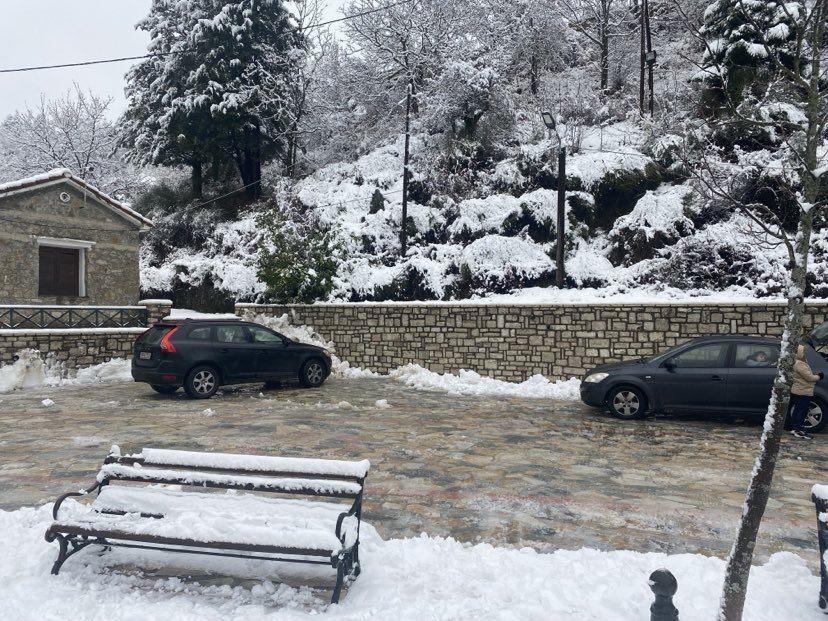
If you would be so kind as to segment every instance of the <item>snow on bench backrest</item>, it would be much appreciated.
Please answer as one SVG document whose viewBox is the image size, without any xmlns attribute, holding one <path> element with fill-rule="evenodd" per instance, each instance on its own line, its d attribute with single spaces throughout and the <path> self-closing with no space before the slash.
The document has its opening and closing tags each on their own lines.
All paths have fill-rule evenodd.
<svg viewBox="0 0 828 621">
<path fill-rule="evenodd" d="M 293 478 L 249 475 L 232 473 L 204 472 L 189 470 L 179 470 L 112 463 L 102 465 L 97 477 L 98 482 L 109 480 L 122 480 L 161 483 L 170 483 L 200 486 L 214 486 L 242 489 L 252 489 L 268 491 L 280 491 L 288 493 L 304 493 L 313 495 L 354 498 L 362 492 L 360 483 L 331 479 Z"/>
<path fill-rule="evenodd" d="M 816 499 L 823 501 L 828 501 L 828 485 L 815 484 L 812 488 L 812 496 Z"/>
<path fill-rule="evenodd" d="M 127 457 L 142 461 L 144 465 L 154 465 L 205 468 L 207 469 L 249 471 L 265 473 L 289 473 L 316 476 L 342 477 L 364 479 L 370 467 L 369 460 L 353 461 L 263 456 L 223 453 L 210 453 L 163 449 L 143 448 L 141 452 Z"/>
</svg>

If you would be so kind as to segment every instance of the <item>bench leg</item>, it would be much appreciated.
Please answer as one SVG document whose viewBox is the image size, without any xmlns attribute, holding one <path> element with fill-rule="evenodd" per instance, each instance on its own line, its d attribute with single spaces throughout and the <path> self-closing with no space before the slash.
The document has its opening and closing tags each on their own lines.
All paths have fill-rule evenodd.
<svg viewBox="0 0 828 621">
<path fill-rule="evenodd" d="M 344 582 L 345 572 L 345 562 L 344 558 L 340 558 L 337 567 L 337 579 L 335 587 L 332 596 L 331 600 L 331 604 L 335 604 L 339 602 L 342 587 Z"/>
<path fill-rule="evenodd" d="M 352 568 L 352 576 L 355 578 L 359 576 L 361 572 L 361 567 L 359 559 L 358 548 L 358 542 L 354 547 L 353 551 Z"/>
<path fill-rule="evenodd" d="M 86 536 L 81 541 L 71 536 L 67 536 L 57 533 L 50 532 L 46 533 L 46 540 L 50 542 L 57 540 L 59 544 L 59 552 L 58 557 L 52 567 L 51 572 L 52 575 L 58 575 L 62 566 L 68 558 L 91 544 L 97 544 L 106 545 L 106 541 L 102 539 L 89 540 Z"/>
<path fill-rule="evenodd" d="M 68 542 L 63 536 L 58 536 L 59 550 L 58 558 L 53 565 L 51 571 L 51 575 L 58 575 L 62 565 L 69 556 L 68 551 Z"/>
</svg>

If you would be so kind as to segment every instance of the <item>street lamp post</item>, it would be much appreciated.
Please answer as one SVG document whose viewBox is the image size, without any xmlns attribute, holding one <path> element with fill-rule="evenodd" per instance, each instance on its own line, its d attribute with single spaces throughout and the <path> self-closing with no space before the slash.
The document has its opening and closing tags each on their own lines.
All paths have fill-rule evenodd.
<svg viewBox="0 0 828 621">
<path fill-rule="evenodd" d="M 550 131 L 554 131 L 558 141 L 558 192 L 556 238 L 556 285 L 558 289 L 563 289 L 565 280 L 564 251 L 565 207 L 566 177 L 566 149 L 563 145 L 557 131 L 555 118 L 549 111 L 545 111 L 540 114 L 545 125 Z"/>
</svg>

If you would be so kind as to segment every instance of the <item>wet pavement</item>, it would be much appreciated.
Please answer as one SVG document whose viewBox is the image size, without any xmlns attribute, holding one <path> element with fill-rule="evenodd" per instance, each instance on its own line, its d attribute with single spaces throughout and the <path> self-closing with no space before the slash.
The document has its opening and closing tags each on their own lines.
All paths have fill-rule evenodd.
<svg viewBox="0 0 828 621">
<path fill-rule="evenodd" d="M 385 538 L 447 535 L 461 541 L 532 547 L 541 551 L 587 547 L 727 556 L 737 524 L 761 430 L 758 424 L 659 417 L 642 421 L 621 422 L 579 403 L 508 397 L 467 397 L 415 390 L 389 378 L 331 379 L 319 389 L 242 387 L 205 401 L 188 400 L 181 392 L 173 396 L 156 395 L 146 385 L 130 383 L 29 389 L 0 395 L 0 508 L 7 510 L 50 502 L 62 493 L 88 486 L 110 446 L 117 443 L 124 452 L 138 452 L 143 446 L 260 454 L 370 460 L 372 465 L 366 484 L 364 516 Z M 759 563 L 780 549 L 798 553 L 816 570 L 818 562 L 814 510 L 809 498 L 812 483 L 828 483 L 828 465 L 823 457 L 827 433 L 808 443 L 785 436 L 756 552 Z"/>
</svg>

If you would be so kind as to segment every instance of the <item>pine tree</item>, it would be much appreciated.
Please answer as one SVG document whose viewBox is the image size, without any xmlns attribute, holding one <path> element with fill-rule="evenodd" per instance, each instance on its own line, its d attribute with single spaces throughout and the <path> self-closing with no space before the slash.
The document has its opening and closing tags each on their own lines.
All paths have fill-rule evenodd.
<svg viewBox="0 0 828 621">
<path fill-rule="evenodd" d="M 706 46 L 700 76 L 708 86 L 704 93 L 703 102 L 708 111 L 714 114 L 723 108 L 735 108 L 748 98 L 761 95 L 778 73 L 778 68 L 768 59 L 771 54 L 778 58 L 784 66 L 791 69 L 796 53 L 795 47 L 798 31 L 798 19 L 805 9 L 803 1 L 781 2 L 770 0 L 717 0 L 709 5 L 704 15 L 704 24 L 700 31 L 704 38 Z"/>
<path fill-rule="evenodd" d="M 137 27 L 150 33 L 149 52 L 154 55 L 131 69 L 127 76 L 128 109 L 123 120 L 124 141 L 130 148 L 133 159 L 163 165 L 190 165 L 193 170 L 193 190 L 200 194 L 201 169 L 205 164 L 220 166 L 232 161 L 238 170 L 247 195 L 251 199 L 260 196 L 261 165 L 281 152 L 285 121 L 281 109 L 288 89 L 285 78 L 304 53 L 304 37 L 297 29 L 281 0 L 154 0 L 149 14 Z"/>
</svg>

